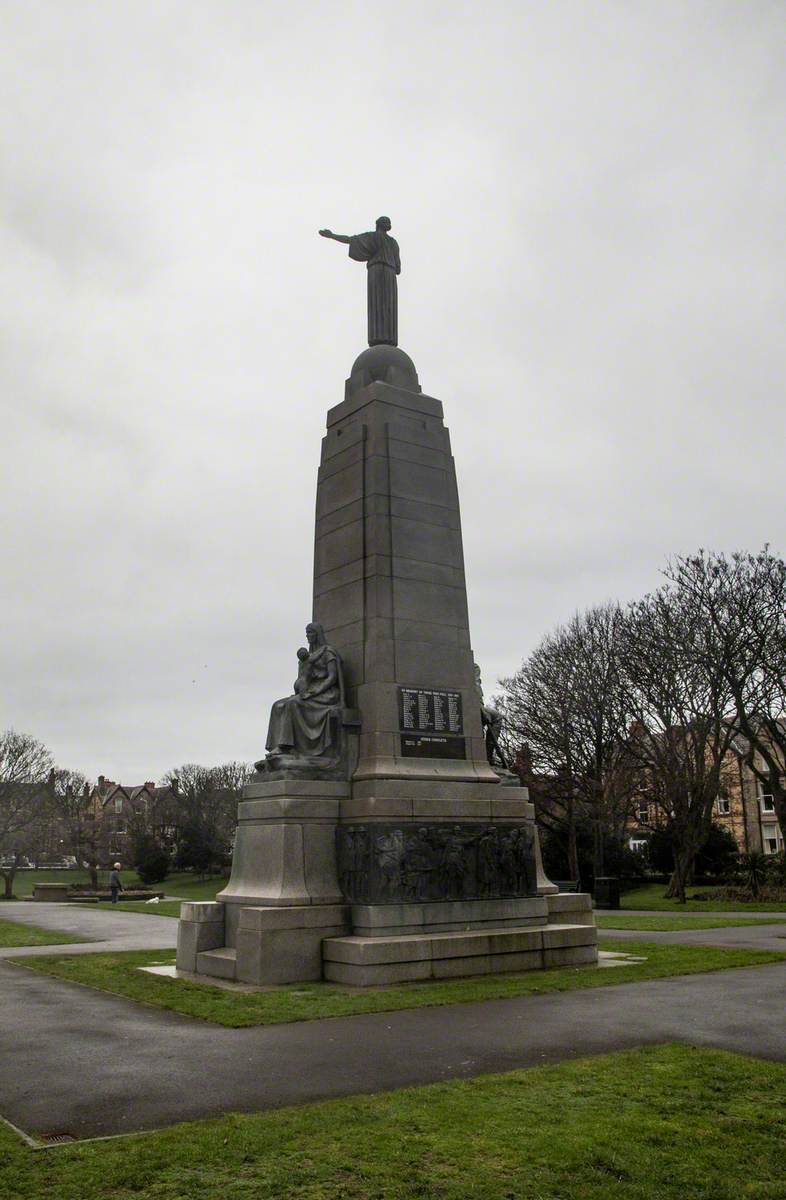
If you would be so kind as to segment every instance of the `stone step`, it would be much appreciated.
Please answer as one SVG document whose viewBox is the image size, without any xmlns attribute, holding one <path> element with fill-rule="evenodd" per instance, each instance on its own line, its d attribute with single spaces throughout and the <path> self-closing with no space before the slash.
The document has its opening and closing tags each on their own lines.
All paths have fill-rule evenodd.
<svg viewBox="0 0 786 1200">
<path fill-rule="evenodd" d="M 594 916 L 591 896 L 587 893 L 561 893 L 549 895 L 543 898 L 547 901 L 549 923 L 561 923 L 594 925 Z"/>
<path fill-rule="evenodd" d="M 197 956 L 197 973 L 204 974 L 231 980 L 235 979 L 236 969 L 236 951 L 234 947 L 225 947 L 199 952 Z"/>
<path fill-rule="evenodd" d="M 356 935 L 373 937 L 442 932 L 495 927 L 519 927 L 545 925 L 550 912 L 546 897 L 505 898 L 491 900 L 437 901 L 392 903 L 375 905 L 352 904 L 352 926 Z"/>
<path fill-rule="evenodd" d="M 354 936 L 327 938 L 323 941 L 323 968 L 326 979 L 358 986 L 393 983 L 411 980 L 444 978 L 487 973 L 517 971 L 555 966 L 597 962 L 597 932 L 594 926 L 553 924 L 544 927 L 446 932 L 375 937 Z"/>
</svg>

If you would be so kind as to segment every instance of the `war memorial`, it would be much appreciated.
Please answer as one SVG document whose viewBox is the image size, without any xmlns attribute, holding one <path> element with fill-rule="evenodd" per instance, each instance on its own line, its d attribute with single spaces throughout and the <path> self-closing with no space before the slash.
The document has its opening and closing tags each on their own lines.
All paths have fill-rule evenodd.
<svg viewBox="0 0 786 1200">
<path fill-rule="evenodd" d="M 325 979 L 357 987 L 597 962 L 596 931 L 588 895 L 561 893 L 543 874 L 532 803 L 499 751 L 497 714 L 484 704 L 470 638 L 457 482 L 442 403 L 422 391 L 415 365 L 398 345 L 396 289 L 401 257 L 387 217 L 379 217 L 374 231 L 351 237 L 321 230 L 322 236 L 348 245 L 350 259 L 367 263 L 368 345 L 352 365 L 342 401 L 328 411 L 317 482 L 312 618 L 306 629 L 306 645 L 293 653 L 294 690 L 272 706 L 264 755 L 240 802 L 231 878 L 214 903 L 184 903 L 178 933 L 178 970 L 261 985 Z"/>
</svg>

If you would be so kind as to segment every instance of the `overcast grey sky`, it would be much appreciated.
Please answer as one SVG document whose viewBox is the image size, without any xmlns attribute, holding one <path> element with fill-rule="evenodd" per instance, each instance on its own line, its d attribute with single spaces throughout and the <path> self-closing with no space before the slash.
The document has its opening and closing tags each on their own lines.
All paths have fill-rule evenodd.
<svg viewBox="0 0 786 1200">
<path fill-rule="evenodd" d="M 786 4 L 763 1 L 489 2 L 308 3 L 212 0 L 1 1 L 2 259 L 0 370 L 3 553 L 0 724 L 36 734 L 64 765 L 136 784 L 188 759 L 208 764 L 262 753 L 270 701 L 288 692 L 310 608 L 315 484 L 326 410 L 340 400 L 352 360 L 365 346 L 365 270 L 315 231 L 361 232 L 386 211 L 401 247 L 399 338 L 416 363 L 424 391 L 443 400 L 459 478 L 473 643 L 489 693 L 555 623 L 606 598 L 629 599 L 657 585 L 665 556 L 702 547 L 786 550 L 784 503 Z"/>
</svg>

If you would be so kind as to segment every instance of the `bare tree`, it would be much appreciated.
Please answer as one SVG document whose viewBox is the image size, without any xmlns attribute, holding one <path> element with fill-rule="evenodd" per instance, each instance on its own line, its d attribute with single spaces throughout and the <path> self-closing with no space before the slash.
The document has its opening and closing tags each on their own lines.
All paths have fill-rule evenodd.
<svg viewBox="0 0 786 1200">
<path fill-rule="evenodd" d="M 638 766 L 642 789 L 657 808 L 671 835 L 675 866 L 667 894 L 685 902 L 685 885 L 691 881 L 695 858 L 709 836 L 713 804 L 719 793 L 724 759 L 735 733 L 730 718 L 730 694 L 714 638 L 705 620 L 679 588 L 666 587 L 630 606 L 626 613 L 618 653 L 622 682 L 633 721 L 626 744 L 631 761 Z"/>
<path fill-rule="evenodd" d="M 231 848 L 237 817 L 237 806 L 244 785 L 253 770 L 248 764 L 233 761 L 216 767 L 206 768 L 189 762 L 167 773 L 164 779 L 176 790 L 179 806 L 180 842 L 178 854 L 179 863 L 204 872 L 226 861 Z"/>
<path fill-rule="evenodd" d="M 569 876 L 579 878 L 576 825 L 577 790 L 574 740 L 572 734 L 575 698 L 571 685 L 572 669 L 568 635 L 564 629 L 545 637 L 515 675 L 500 680 L 502 694 L 494 700 L 503 717 L 503 738 L 511 761 L 521 764 L 524 758 L 533 777 L 542 777 L 549 785 L 544 795 L 545 805 L 537 804 L 538 820 L 547 828 L 554 828 L 557 823 L 564 825 L 567 839 L 566 850 Z"/>
<path fill-rule="evenodd" d="M 51 754 L 43 744 L 30 735 L 19 733 L 11 729 L 0 733 L 0 875 L 4 880 L 5 899 L 13 899 L 13 883 L 23 848 L 22 842 L 27 831 L 39 815 L 52 783 L 53 762 Z"/>
<path fill-rule="evenodd" d="M 64 769 L 56 769 L 49 795 L 49 811 L 61 828 L 69 853 L 74 856 L 79 867 L 86 865 L 90 873 L 92 888 L 98 889 L 98 873 L 99 845 L 101 834 L 101 822 L 96 820 L 90 784 L 81 772 Z"/>
<path fill-rule="evenodd" d="M 775 811 L 782 830 L 786 833 L 786 563 L 765 548 L 756 555 L 737 553 L 730 557 L 701 551 L 696 556 L 675 559 L 665 573 L 711 632 L 713 651 L 719 660 L 733 699 L 734 721 L 741 738 L 735 743 L 765 791 L 773 796 Z"/>
<path fill-rule="evenodd" d="M 514 752 L 523 746 L 535 773 L 549 778 L 548 796 L 567 832 L 568 868 L 574 878 L 579 876 L 576 828 L 579 815 L 588 814 L 593 823 L 595 875 L 602 874 L 604 867 L 604 845 L 607 834 L 622 839 L 632 798 L 624 750 L 628 713 L 619 676 L 617 648 L 623 617 L 618 605 L 609 603 L 575 616 L 568 624 L 545 638 L 515 675 L 501 681 L 503 695 L 497 702 L 505 718 L 507 746 Z"/>
</svg>

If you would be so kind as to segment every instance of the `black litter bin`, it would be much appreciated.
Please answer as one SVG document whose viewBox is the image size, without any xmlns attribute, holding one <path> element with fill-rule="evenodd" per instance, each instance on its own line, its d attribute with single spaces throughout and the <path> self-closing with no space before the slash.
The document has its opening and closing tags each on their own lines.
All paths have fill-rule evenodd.
<svg viewBox="0 0 786 1200">
<path fill-rule="evenodd" d="M 609 909 L 620 909 L 620 880 L 616 877 L 596 877 L 594 888 L 594 900 L 596 908 Z"/>
</svg>

